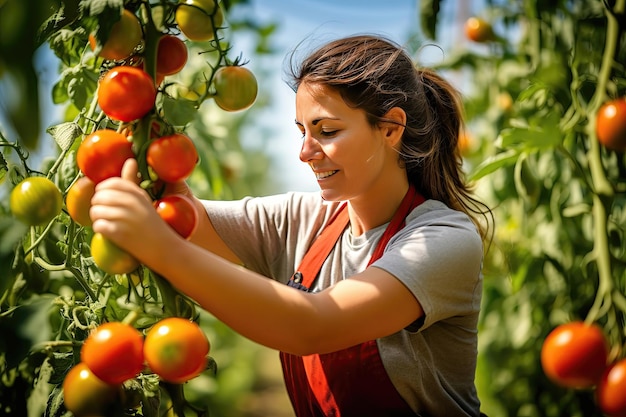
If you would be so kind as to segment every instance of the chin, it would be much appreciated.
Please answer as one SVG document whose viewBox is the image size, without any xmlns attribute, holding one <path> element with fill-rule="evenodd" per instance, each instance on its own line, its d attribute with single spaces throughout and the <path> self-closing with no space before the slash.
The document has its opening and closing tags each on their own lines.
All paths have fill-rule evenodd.
<svg viewBox="0 0 626 417">
<path fill-rule="evenodd" d="M 323 200 L 329 202 L 338 202 L 347 200 L 346 196 L 333 190 L 329 190 L 321 189 L 320 194 Z"/>
</svg>

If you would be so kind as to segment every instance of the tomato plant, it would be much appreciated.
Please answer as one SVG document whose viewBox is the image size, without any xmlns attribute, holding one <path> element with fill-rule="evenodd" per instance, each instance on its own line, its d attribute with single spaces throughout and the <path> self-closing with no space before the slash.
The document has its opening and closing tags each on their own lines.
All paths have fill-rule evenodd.
<svg viewBox="0 0 626 417">
<path fill-rule="evenodd" d="M 238 111 L 246 109 L 255 102 L 258 90 L 258 86 L 256 78 L 252 72 L 246 68 L 239 66 L 227 66 L 217 69 L 213 82 L 215 90 L 214 100 L 219 107 L 227 111 Z"/>
<path fill-rule="evenodd" d="M 556 383 L 565 387 L 576 388 L 588 388 L 595 385 L 599 380 L 607 365 L 608 353 L 608 343 L 602 329 L 596 325 L 588 325 L 582 322 L 571 322 L 556 327 L 544 340 L 541 352 L 541 362 L 546 375 Z"/>
<path fill-rule="evenodd" d="M 194 231 L 198 223 L 198 214 L 195 206 L 191 199 L 181 194 L 173 194 L 162 197 L 154 203 L 157 213 L 180 235 L 185 239 L 189 238 Z"/>
<path fill-rule="evenodd" d="M 483 19 L 476 17 L 471 17 L 466 20 L 464 29 L 467 38 L 475 42 L 481 43 L 491 41 L 495 39 L 493 29 L 490 23 Z"/>
<path fill-rule="evenodd" d="M 164 35 L 159 40 L 157 54 L 157 65 L 156 70 L 158 74 L 166 76 L 178 73 L 184 68 L 188 58 L 188 52 L 187 47 L 183 41 L 179 37 L 172 35 Z"/>
<path fill-rule="evenodd" d="M 105 414 L 107 410 L 112 409 L 118 393 L 119 387 L 115 385 L 110 385 L 98 379 L 84 363 L 78 363 L 71 368 L 65 377 L 63 383 L 63 399 L 65 408 L 77 417 L 85 417 Z"/>
<path fill-rule="evenodd" d="M 198 161 L 199 157 L 195 146 L 192 140 L 186 135 L 182 133 L 174 133 L 174 134 L 157 138 L 151 141 L 147 149 L 146 156 L 146 161 L 160 179 L 166 182 L 177 182 L 186 179 L 193 171 Z"/>
<path fill-rule="evenodd" d="M 169 317 L 158 322 L 147 332 L 144 343 L 144 355 L 149 368 L 164 380 L 173 383 L 183 383 L 199 375 L 206 367 L 207 359 L 210 349 L 210 344 L 206 336 L 197 323 L 186 319 L 175 317 Z"/>
<path fill-rule="evenodd" d="M 604 103 L 598 111 L 596 118 L 596 130 L 597 138 L 606 148 L 617 151 L 622 151 L 626 150 L 626 97 L 622 97 Z"/>
<path fill-rule="evenodd" d="M 140 373 L 143 367 L 143 335 L 135 328 L 128 324 L 120 322 L 108 322 L 100 325 L 90 333 L 82 346 L 80 356 L 82 361 L 93 373 L 98 378 L 108 384 L 120 384 L 129 379 L 133 378 Z"/>
<path fill-rule="evenodd" d="M 54 219 L 62 210 L 62 196 L 60 191 L 54 183 L 45 177 L 33 177 L 26 178 L 14 187 L 10 195 L 10 207 L 11 211 L 16 218 L 26 224 L 32 226 L 44 225 Z"/>
<path fill-rule="evenodd" d="M 105 272 L 111 274 L 124 274 L 129 273 L 137 269 L 140 264 L 136 259 L 99 233 L 95 233 L 91 240 L 90 247 L 94 262 Z"/>
<path fill-rule="evenodd" d="M 65 203 L 67 208 L 68 213 L 75 222 L 83 226 L 91 227 L 92 223 L 89 213 L 91 206 L 91 199 L 95 192 L 95 183 L 88 176 L 82 176 L 76 180 L 76 181 L 68 190 Z"/>
<path fill-rule="evenodd" d="M 132 147 L 132 143 L 125 135 L 109 129 L 99 129 L 88 135 L 80 144 L 76 154 L 76 162 L 79 169 L 96 184 L 108 178 L 121 175 L 121 171 L 125 161 L 130 158 L 135 157 Z"/>
<path fill-rule="evenodd" d="M 130 122 L 139 119 L 148 113 L 154 106 L 157 93 L 154 80 L 143 69 L 130 66 L 118 66 L 109 70 L 99 82 L 98 93 L 98 103 L 103 112 L 112 119 L 124 122 Z"/>
<path fill-rule="evenodd" d="M 103 58 L 109 60 L 122 60 L 130 56 L 143 39 L 143 33 L 141 24 L 137 17 L 128 9 L 123 9 L 119 21 L 115 23 L 108 34 L 106 41 L 97 54 Z M 95 51 L 99 45 L 95 33 L 89 34 L 89 41 L 91 49 Z"/>
<path fill-rule="evenodd" d="M 181 0 L 176 10 L 175 19 L 177 24 L 181 31 L 189 40 L 196 41 L 207 41 L 212 40 L 215 36 L 215 30 L 223 24 L 223 14 L 218 3 L 214 0 Z"/>
<path fill-rule="evenodd" d="M 14 129 L 0 129 L 0 185 L 8 198 L 0 201 L 0 322 L 3 337 L 0 343 L 0 412 L 11 416 L 42 415 L 57 417 L 71 413 L 77 416 L 112 415 L 156 416 L 165 414 L 178 417 L 188 416 L 190 410 L 206 416 L 210 405 L 218 404 L 204 387 L 159 383 L 159 376 L 139 363 L 138 356 L 121 347 L 149 325 L 165 317 L 206 318 L 193 300 L 178 291 L 173 285 L 90 227 L 89 204 L 97 183 L 119 174 L 127 158 L 136 158 L 142 179 L 141 185 L 156 202 L 175 187 L 156 176 L 147 161 L 147 149 L 153 141 L 166 147 L 170 160 L 161 156 L 161 165 L 183 176 L 200 167 L 189 183 L 199 184 L 210 199 L 241 193 L 225 182 L 219 168 L 224 154 L 243 154 L 239 138 L 240 121 L 231 125 L 223 132 L 212 132 L 213 116 L 203 114 L 202 102 L 212 97 L 211 82 L 217 69 L 234 61 L 228 56 L 231 48 L 222 28 L 222 11 L 227 12 L 236 1 L 221 5 L 199 0 L 200 7 L 210 6 L 216 26 L 190 27 L 196 17 L 212 18 L 192 1 L 180 5 L 179 0 L 162 0 L 157 2 L 81 0 L 79 5 L 65 1 L 45 7 L 48 18 L 38 29 L 28 25 L 28 33 L 38 35 L 37 45 L 49 48 L 43 59 L 58 74 L 43 83 L 54 82 L 49 95 L 55 104 L 54 114 L 63 120 L 45 130 L 35 128 L 36 134 L 51 142 L 31 154 L 24 146 L 33 144 L 34 138 L 20 136 L 8 138 L 5 133 Z M 45 197 L 27 193 L 16 200 L 22 179 L 33 177 L 45 180 Z M 175 20 L 177 10 L 188 31 L 212 32 L 210 43 L 188 42 Z M 47 214 L 39 227 L 27 227 L 14 219 L 21 210 L 33 215 L 52 207 L 52 214 Z M 95 335 L 105 333 L 107 323 L 128 323 L 128 338 L 116 334 L 96 342 Z M 15 113 L 37 126 L 36 102 L 29 93 L 29 108 L 15 108 Z M 194 228 L 194 210 L 182 219 L 176 214 L 173 223 L 184 236 Z M 17 81 L 7 94 L 7 104 L 13 101 L 25 85 L 38 84 L 36 79 L 27 78 Z M 40 3 L 11 2 L 11 10 L 21 9 L 20 15 L 35 15 Z M 184 212 L 190 207 L 167 198 L 163 216 Z M 215 369 L 206 349 L 197 364 L 197 370 Z M 8 64 L 12 66 L 30 44 L 21 39 Z M 182 98 L 174 89 L 188 87 L 199 93 L 193 100 Z M 183 64 L 187 68 L 170 83 L 160 83 L 166 75 L 180 69 Z M 184 134 L 182 147 L 158 139 Z M 259 185 L 264 172 L 255 171 L 246 180 Z M 221 346 L 238 342 L 234 335 L 225 334 Z M 191 48 L 195 57 L 184 63 L 185 51 L 181 46 Z M 2 10 L 0 24 L 16 14 Z M 202 376 L 220 382 L 221 376 L 207 372 Z M 228 387 L 244 394 L 244 383 Z M 201 165 L 197 155 L 200 148 L 206 157 Z M 138 318 L 131 322 L 124 319 L 130 312 Z M 29 65 L 44 61 L 28 56 Z M 107 384 L 93 373 L 111 382 L 125 381 L 120 384 Z M 18 24 L 0 26 L 12 32 Z M 187 393 L 193 394 L 193 404 L 185 398 Z M 189 378 L 197 373 L 183 368 Z M 186 130 L 193 131 L 194 142 L 187 135 Z M 6 52 L 6 42 L 0 42 L 0 49 Z M 117 55 L 108 55 L 111 49 L 118 50 Z M 264 155 L 254 154 L 255 162 Z M 182 391 L 170 391 L 174 385 Z M 208 324 L 222 326 L 215 320 Z"/>
<path fill-rule="evenodd" d="M 606 371 L 604 372 L 596 389 L 596 395 L 598 404 L 601 411 L 608 417 L 622 417 L 626 416 L 626 395 L 623 394 L 626 392 L 626 359 L 622 359 L 607 367 Z"/>
</svg>

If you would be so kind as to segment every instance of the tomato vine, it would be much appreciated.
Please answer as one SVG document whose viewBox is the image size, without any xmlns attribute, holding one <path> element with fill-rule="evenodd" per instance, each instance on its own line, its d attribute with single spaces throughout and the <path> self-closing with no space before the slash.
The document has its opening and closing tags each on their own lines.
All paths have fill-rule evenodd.
<svg viewBox="0 0 626 417">
<path fill-rule="evenodd" d="M 123 270 L 108 270 L 105 265 L 118 263 L 124 254 L 116 252 L 102 238 L 97 241 L 88 221 L 76 222 L 67 197 L 72 187 L 85 177 L 90 177 L 92 185 L 111 175 L 119 175 L 120 166 L 111 155 L 138 159 L 143 186 L 157 203 L 163 181 L 146 161 L 148 146 L 163 137 L 181 137 L 203 104 L 214 97 L 213 74 L 226 65 L 241 64 L 241 58 L 229 59 L 230 47 L 223 34 L 228 30 L 221 21 L 224 5 L 215 3 L 211 11 L 203 9 L 208 0 L 194 2 L 193 11 L 207 17 L 213 22 L 210 40 L 193 42 L 185 38 L 175 19 L 176 10 L 184 3 L 177 0 L 119 0 L 113 1 L 83 0 L 77 12 L 67 13 L 71 2 L 64 2 L 42 26 L 41 35 L 62 63 L 60 78 L 53 88 L 54 104 L 67 106 L 68 121 L 47 129 L 59 148 L 59 153 L 39 170 L 33 169 L 29 153 L 19 142 L 10 142 L 0 131 L 0 178 L 7 176 L 11 189 L 23 180 L 38 178 L 39 194 L 20 195 L 10 214 L 17 214 L 18 201 L 31 217 L 5 227 L 2 245 L 11 245 L 10 266 L 3 266 L 0 288 L 0 329 L 7 325 L 14 334 L 21 332 L 12 327 L 22 314 L 31 319 L 30 306 L 44 306 L 45 317 L 39 319 L 42 330 L 35 340 L 28 340 L 14 352 L 3 344 L 2 373 L 11 372 L 26 361 L 37 360 L 31 382 L 38 381 L 37 395 L 47 392 L 45 415 L 53 417 L 72 411 L 79 417 L 83 411 L 139 416 L 157 416 L 168 410 L 181 417 L 191 410 L 198 416 L 208 414 L 207 405 L 192 404 L 187 400 L 183 383 L 202 374 L 215 375 L 216 366 L 207 348 L 196 361 L 203 366 L 179 377 L 173 385 L 150 368 L 125 370 L 120 355 L 107 351 L 107 342 L 89 350 L 87 364 L 98 364 L 98 370 L 81 383 L 97 397 L 98 392 L 117 392 L 94 409 L 89 402 L 82 401 L 76 383 L 84 373 L 72 370 L 85 365 L 79 353 L 91 334 L 119 322 L 129 323 L 143 336 L 154 326 L 168 318 L 182 318 L 197 326 L 200 314 L 194 301 L 179 292 L 165 279 L 142 265 L 134 264 Z M 172 91 L 183 86 L 184 78 L 176 76 L 186 70 L 184 62 L 166 74 L 157 73 L 158 44 L 163 36 L 175 37 L 184 48 L 202 48 L 204 64 L 199 72 L 206 89 L 193 101 L 173 96 Z M 129 102 L 136 104 L 138 83 L 127 86 L 124 81 L 106 81 L 116 70 L 137 76 L 155 92 L 144 96 L 144 108 L 128 107 Z M 186 213 L 181 203 L 166 214 L 173 227 L 182 225 L 181 232 L 187 234 L 195 227 L 196 212 Z M 95 133 L 114 138 L 117 142 L 99 141 L 98 148 L 85 153 L 83 146 Z M 136 23 L 140 23 L 142 38 L 136 46 L 136 28 L 131 29 L 133 36 L 124 37 L 124 25 Z M 89 192 L 72 196 L 72 203 L 89 209 Z M 40 213 L 49 201 L 57 202 L 56 196 L 62 196 L 62 210 Z M 104 383 L 94 374 L 113 369 L 118 373 Z M 105 45 L 128 56 L 99 56 Z M 197 160 L 197 154 L 193 153 L 183 175 L 188 176 Z M 114 42 L 129 42 L 134 43 L 115 48 Z M 133 100 L 119 97 L 126 92 L 132 93 Z M 190 141 L 200 145 L 199 139 L 184 135 Z M 126 398 L 139 398 L 128 406 Z M 36 394 L 32 386 L 24 395 Z M 36 281 L 43 288 L 32 288 Z M 64 387 L 69 397 L 66 405 Z M 110 367 L 99 359 L 110 361 Z"/>
</svg>

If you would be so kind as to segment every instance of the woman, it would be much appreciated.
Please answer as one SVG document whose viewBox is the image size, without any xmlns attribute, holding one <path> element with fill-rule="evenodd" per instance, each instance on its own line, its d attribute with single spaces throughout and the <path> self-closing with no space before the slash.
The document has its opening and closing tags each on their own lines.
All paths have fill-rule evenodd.
<svg viewBox="0 0 626 417">
<path fill-rule="evenodd" d="M 481 298 L 482 229 L 475 215 L 490 212 L 472 197 L 463 177 L 457 143 L 462 121 L 458 96 L 450 85 L 430 70 L 416 68 L 408 55 L 395 43 L 377 36 L 356 36 L 332 41 L 311 54 L 292 74 L 296 93 L 296 124 L 302 135 L 300 159 L 311 167 L 320 187 L 321 193 L 295 193 L 236 201 L 195 201 L 206 213 L 191 241 L 184 241 L 157 216 L 146 193 L 132 181 L 114 177 L 99 184 L 92 203 L 93 230 L 107 236 L 243 336 L 280 351 L 286 385 L 297 416 L 478 416 L 480 406 L 474 383 L 477 349 L 477 323 Z M 133 161 L 126 163 L 123 178 L 133 178 L 137 164 Z M 175 188 L 192 195 L 183 183 Z"/>
</svg>

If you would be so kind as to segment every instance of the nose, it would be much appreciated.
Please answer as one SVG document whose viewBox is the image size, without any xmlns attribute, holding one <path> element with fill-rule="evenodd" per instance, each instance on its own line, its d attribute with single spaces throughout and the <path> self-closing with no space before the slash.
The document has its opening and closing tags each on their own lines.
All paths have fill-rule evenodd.
<svg viewBox="0 0 626 417">
<path fill-rule="evenodd" d="M 299 156 L 301 161 L 305 163 L 314 160 L 318 160 L 323 158 L 323 154 L 322 149 L 318 141 L 313 138 L 309 133 L 304 133 L 303 141 Z"/>
</svg>

